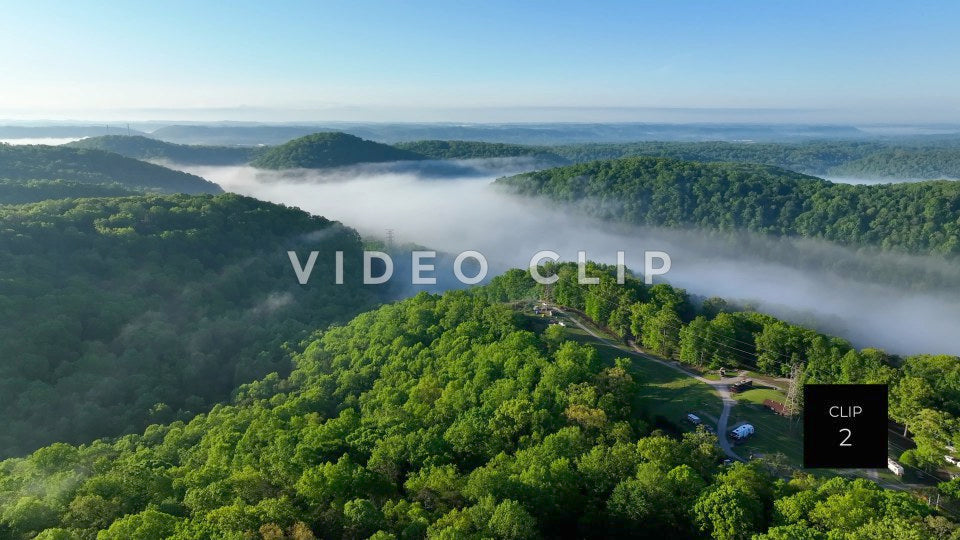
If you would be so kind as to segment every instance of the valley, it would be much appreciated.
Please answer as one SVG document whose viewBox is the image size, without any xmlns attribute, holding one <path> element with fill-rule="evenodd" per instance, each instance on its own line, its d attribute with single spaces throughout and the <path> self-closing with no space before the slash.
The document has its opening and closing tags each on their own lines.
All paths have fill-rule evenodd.
<svg viewBox="0 0 960 540">
<path fill-rule="evenodd" d="M 0 540 L 565 540 L 643 538 L 687 540 L 960 540 L 960 99 L 958 3 L 836 2 L 481 2 L 419 2 L 107 2 L 7 2 L 0 27 L 0 460 Z"/>
</svg>

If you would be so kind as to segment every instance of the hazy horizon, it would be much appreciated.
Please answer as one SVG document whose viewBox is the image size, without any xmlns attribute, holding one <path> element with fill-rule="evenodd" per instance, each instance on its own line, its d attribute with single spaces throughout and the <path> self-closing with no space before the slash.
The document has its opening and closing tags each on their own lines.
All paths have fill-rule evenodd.
<svg viewBox="0 0 960 540">
<path fill-rule="evenodd" d="M 38 2 L 7 5 L 0 35 L 0 47 L 13 53 L 0 58 L 0 117 L 20 120 L 86 118 L 114 121 L 170 120 L 221 121 L 535 122 L 704 121 L 882 123 L 960 122 L 960 74 L 948 68 L 960 52 L 954 29 L 960 5 L 949 3 L 910 6 L 892 2 L 803 5 L 750 1 L 729 5 L 698 3 L 685 10 L 657 2 L 611 2 L 602 8 L 568 1 L 544 10 L 539 5 L 497 1 L 473 7 L 429 1 L 407 4 L 380 2 L 330 3 L 289 2 L 282 9 L 256 2 L 235 2 L 227 10 L 216 4 L 177 2 L 160 5 L 118 4 L 97 9 L 71 4 Z"/>
</svg>

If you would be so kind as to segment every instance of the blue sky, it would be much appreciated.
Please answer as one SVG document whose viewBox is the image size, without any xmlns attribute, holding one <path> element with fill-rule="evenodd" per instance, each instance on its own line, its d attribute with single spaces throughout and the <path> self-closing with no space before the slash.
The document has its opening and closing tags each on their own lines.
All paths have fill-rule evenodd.
<svg viewBox="0 0 960 540">
<path fill-rule="evenodd" d="M 644 120 L 668 113 L 704 120 L 725 118 L 876 122 L 960 122 L 960 2 L 782 2 L 773 0 L 725 2 L 466 2 L 446 1 L 396 2 L 340 1 L 318 2 L 18 2 L 4 6 L 0 32 L 0 116 L 8 118 L 148 118 L 278 120 L 448 120 L 453 121 Z"/>
</svg>

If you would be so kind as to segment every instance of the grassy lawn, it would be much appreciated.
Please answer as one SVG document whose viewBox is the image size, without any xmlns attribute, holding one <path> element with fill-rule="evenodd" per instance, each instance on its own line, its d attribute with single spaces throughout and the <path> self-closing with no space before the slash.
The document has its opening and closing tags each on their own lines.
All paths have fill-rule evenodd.
<svg viewBox="0 0 960 540">
<path fill-rule="evenodd" d="M 761 405 L 754 404 L 743 400 L 735 406 L 731 411 L 729 426 L 732 427 L 741 422 L 753 423 L 756 433 L 744 442 L 735 446 L 736 452 L 746 459 L 751 454 L 766 454 L 781 453 L 787 456 L 790 463 L 799 468 L 802 463 L 802 426 L 798 423 L 776 414 Z"/>
<path fill-rule="evenodd" d="M 687 413 L 696 413 L 708 423 L 714 425 L 722 410 L 722 401 L 713 388 L 671 368 L 601 343 L 569 321 L 566 328 L 568 338 L 595 346 L 603 359 L 609 362 L 618 357 L 630 357 L 636 375 L 642 384 L 638 391 L 640 408 L 652 417 L 659 415 L 684 428 L 690 427 L 685 418 Z M 783 392 L 770 387 L 753 389 L 733 396 L 740 401 L 731 411 L 728 429 L 744 421 L 753 424 L 757 431 L 749 439 L 735 446 L 735 451 L 745 459 L 751 454 L 768 454 L 781 453 L 787 456 L 789 463 L 799 468 L 802 464 L 802 426 L 772 412 L 761 404 L 764 399 L 774 399 L 782 402 L 784 398 Z"/>
<path fill-rule="evenodd" d="M 744 392 L 732 394 L 735 399 L 742 403 L 750 403 L 763 406 L 762 405 L 765 400 L 771 400 L 783 403 L 785 399 L 785 394 L 777 389 L 769 388 L 755 388 Z"/>
</svg>

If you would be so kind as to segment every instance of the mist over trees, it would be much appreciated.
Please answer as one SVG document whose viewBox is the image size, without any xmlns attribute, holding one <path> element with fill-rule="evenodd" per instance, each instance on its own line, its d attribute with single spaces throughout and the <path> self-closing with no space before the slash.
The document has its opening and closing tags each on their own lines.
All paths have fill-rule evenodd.
<svg viewBox="0 0 960 540">
<path fill-rule="evenodd" d="M 953 256 L 960 252 L 960 183 L 948 181 L 874 185 L 870 186 L 839 184 L 767 166 L 742 164 L 689 162 L 663 158 L 638 157 L 593 162 L 523 174 L 498 180 L 498 184 L 524 195 L 545 197 L 561 203 L 571 204 L 592 215 L 631 224 L 750 231 L 780 236 L 799 236 L 823 239 L 850 246 L 871 246 L 907 252 Z"/>
<path fill-rule="evenodd" d="M 908 466 L 932 471 L 960 438 L 960 358 L 936 354 L 899 357 L 715 299 L 700 299 L 668 284 L 614 283 L 613 267 L 589 264 L 599 285 L 578 285 L 572 264 L 546 265 L 561 277 L 553 287 L 538 286 L 525 271 L 512 270 L 476 290 L 418 296 L 371 311 L 393 289 L 371 290 L 358 284 L 361 240 L 354 230 L 302 211 L 235 195 L 123 196 L 144 190 L 220 190 L 203 180 L 97 149 L 0 146 L 0 204 L 58 199 L 0 209 L 0 449 L 0 473 L 0 538 L 495 538 L 672 537 L 765 540 L 804 538 L 951 538 L 960 535 L 955 525 L 913 495 L 863 480 L 786 475 L 770 461 L 723 465 L 715 435 L 702 429 L 681 435 L 659 431 L 637 395 L 644 382 L 627 358 L 603 359 L 595 347 L 566 340 L 564 331 L 520 314 L 508 303 L 544 297 L 577 310 L 624 341 L 697 368 L 737 367 L 780 378 L 799 368 L 802 383 L 888 383 L 891 418 L 906 427 L 917 445 L 899 458 Z M 500 181 L 520 193 L 575 204 L 601 217 L 632 223 L 822 238 L 847 245 L 949 255 L 958 253 L 958 184 L 944 182 L 872 187 L 840 185 L 769 166 L 629 157 L 526 174 Z M 924 148 L 900 161 L 868 143 L 751 147 L 715 143 L 554 149 L 461 141 L 423 141 L 392 147 L 340 133 L 315 134 L 269 150 L 170 145 L 139 137 L 107 137 L 74 146 L 105 148 L 147 159 L 226 161 L 257 156 L 261 168 L 319 168 L 399 160 L 531 157 L 555 161 L 583 159 L 592 152 L 681 151 L 691 160 L 725 152 L 730 160 L 787 161 L 794 167 L 877 167 L 899 175 L 928 166 L 930 154 Z M 321 251 L 308 286 L 297 285 L 285 251 Z M 347 285 L 333 286 L 333 251 L 345 251 Z M 947 496 L 960 495 L 954 481 L 939 488 Z M 949 149 L 932 170 L 951 166 Z"/>
</svg>

